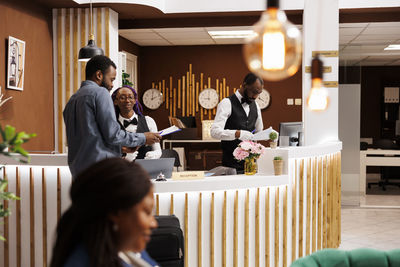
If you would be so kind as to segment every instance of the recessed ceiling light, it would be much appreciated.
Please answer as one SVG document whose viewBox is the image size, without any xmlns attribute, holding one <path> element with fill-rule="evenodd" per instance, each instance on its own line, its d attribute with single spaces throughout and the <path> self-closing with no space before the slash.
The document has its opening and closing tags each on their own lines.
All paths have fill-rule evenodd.
<svg viewBox="0 0 400 267">
<path fill-rule="evenodd" d="M 400 44 L 392 44 L 390 45 L 389 45 L 385 48 L 383 49 L 386 50 L 400 50 Z"/>
<path fill-rule="evenodd" d="M 233 31 L 208 31 L 208 32 L 213 39 L 219 39 L 238 38 L 246 38 L 251 37 L 256 35 L 256 33 L 252 30 L 235 30 Z"/>
</svg>

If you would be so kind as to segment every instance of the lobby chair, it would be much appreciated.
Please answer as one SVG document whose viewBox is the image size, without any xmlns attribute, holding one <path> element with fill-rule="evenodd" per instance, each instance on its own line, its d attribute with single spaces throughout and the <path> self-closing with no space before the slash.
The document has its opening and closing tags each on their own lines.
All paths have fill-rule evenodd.
<svg viewBox="0 0 400 267">
<path fill-rule="evenodd" d="M 162 149 L 162 153 L 161 158 L 175 158 L 174 165 L 177 169 L 178 172 L 178 168 L 182 166 L 181 165 L 178 152 L 172 149 Z"/>
<path fill-rule="evenodd" d="M 397 249 L 389 251 L 382 251 L 365 248 L 355 249 L 356 250 L 347 251 L 335 249 L 324 249 L 311 254 L 302 258 L 298 259 L 291 264 L 291 267 L 395 267 L 400 266 L 400 249 Z"/>
</svg>

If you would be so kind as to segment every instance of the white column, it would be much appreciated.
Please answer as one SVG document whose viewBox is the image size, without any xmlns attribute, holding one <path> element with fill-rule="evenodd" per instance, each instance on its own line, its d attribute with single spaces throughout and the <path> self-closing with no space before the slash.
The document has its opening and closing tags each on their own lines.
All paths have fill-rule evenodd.
<svg viewBox="0 0 400 267">
<path fill-rule="evenodd" d="M 334 141 L 338 140 L 338 87 L 327 88 L 330 100 L 327 110 L 320 112 L 312 112 L 307 107 L 306 102 L 311 86 L 311 73 L 305 73 L 305 67 L 311 65 L 312 55 L 312 51 L 338 51 L 339 37 L 339 7 L 338 0 L 305 0 L 303 18 L 303 73 L 303 90 L 302 88 L 303 106 L 304 140 L 304 145 L 312 145 L 324 143 L 328 141 Z M 323 80 L 338 82 L 338 57 L 321 57 L 324 66 L 330 66 L 333 70 L 329 73 L 324 73 Z"/>
</svg>

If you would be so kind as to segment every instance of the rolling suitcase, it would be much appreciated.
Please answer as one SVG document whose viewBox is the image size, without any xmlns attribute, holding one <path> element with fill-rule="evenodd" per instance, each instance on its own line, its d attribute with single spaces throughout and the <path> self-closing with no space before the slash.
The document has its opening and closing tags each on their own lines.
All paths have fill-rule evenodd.
<svg viewBox="0 0 400 267">
<path fill-rule="evenodd" d="M 180 227 L 179 219 L 173 215 L 167 216 L 155 216 L 158 223 L 158 228 L 153 231 L 150 242 L 148 244 L 146 250 L 153 259 L 159 263 L 160 267 L 184 267 L 184 242 L 182 229 Z"/>
</svg>

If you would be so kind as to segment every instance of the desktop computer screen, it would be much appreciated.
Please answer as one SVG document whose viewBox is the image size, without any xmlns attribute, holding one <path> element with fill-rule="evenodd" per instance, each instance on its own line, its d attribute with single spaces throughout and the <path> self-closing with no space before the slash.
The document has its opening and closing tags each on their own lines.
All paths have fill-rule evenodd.
<svg viewBox="0 0 400 267">
<path fill-rule="evenodd" d="M 302 145 L 302 140 L 303 127 L 302 122 L 284 122 L 280 123 L 280 128 L 279 135 L 281 139 L 280 140 L 280 146 L 297 146 Z M 283 140 L 285 140 L 287 144 L 283 144 Z"/>
</svg>

